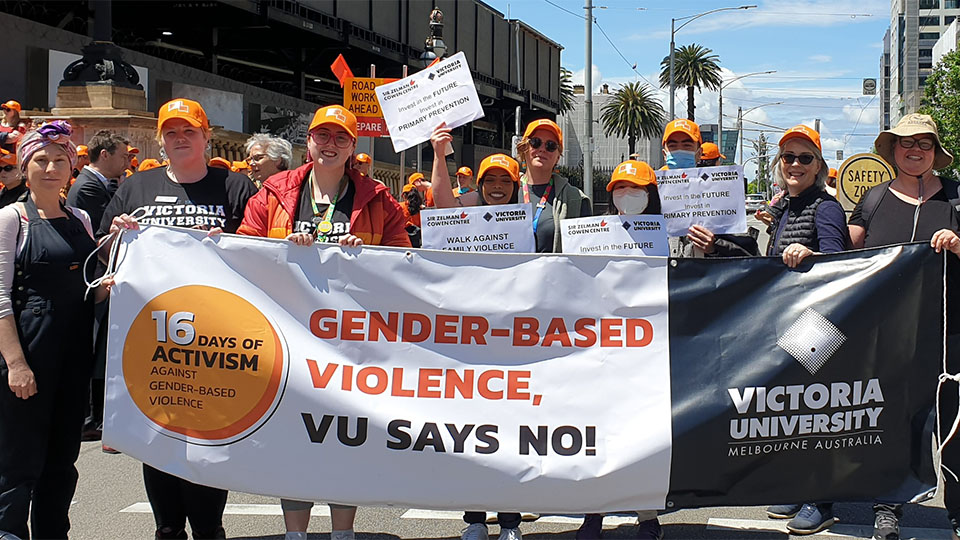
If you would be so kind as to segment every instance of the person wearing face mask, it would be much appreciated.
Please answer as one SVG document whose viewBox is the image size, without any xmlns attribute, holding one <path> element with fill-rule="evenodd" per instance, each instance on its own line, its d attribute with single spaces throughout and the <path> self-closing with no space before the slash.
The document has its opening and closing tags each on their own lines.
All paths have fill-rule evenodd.
<svg viewBox="0 0 960 540">
<path fill-rule="evenodd" d="M 947 255 L 946 337 L 947 345 L 946 371 L 952 374 L 960 372 L 960 364 L 956 360 L 960 346 L 960 239 L 960 215 L 958 211 L 960 184 L 936 174 L 936 170 L 946 169 L 953 161 L 953 156 L 942 146 L 936 122 L 929 115 L 909 114 L 902 118 L 894 128 L 880 133 L 874 144 L 878 154 L 895 167 L 895 179 L 874 186 L 864 193 L 849 219 L 848 225 L 853 247 L 859 249 L 916 241 L 929 241 L 932 248 L 938 252 L 946 250 L 954 255 Z M 901 505 L 891 501 L 874 504 L 875 515 L 874 538 L 885 540 L 898 540 Z M 960 539 L 960 484 L 952 474 L 943 474 L 943 499 L 955 540 Z M 958 395 L 956 383 L 947 380 L 940 391 L 939 416 L 941 433 L 948 434 L 958 411 Z M 956 436 L 942 450 L 941 463 L 954 472 L 960 471 L 960 440 Z"/>
<path fill-rule="evenodd" d="M 715 144 L 710 142 L 706 142 L 701 145 L 701 155 L 697 163 L 697 167 L 710 167 L 719 165 L 721 159 L 726 159 L 726 156 L 720 153 L 719 147 Z"/>
<path fill-rule="evenodd" d="M 611 215 L 627 215 L 660 214 L 661 208 L 655 172 L 647 163 L 632 159 L 623 162 L 615 169 L 606 187 L 607 191 L 611 193 L 611 203 L 606 212 Z M 658 518 L 658 513 L 654 510 L 637 510 L 638 528 L 631 537 L 638 540 L 659 540 L 664 536 Z M 576 539 L 581 540 L 594 540 L 601 537 L 604 514 L 586 514 L 583 523 L 577 532 Z"/>
<path fill-rule="evenodd" d="M 636 160 L 628 160 L 618 165 L 605 189 L 611 193 L 611 204 L 608 209 L 608 214 L 621 215 L 661 214 L 661 207 L 655 173 L 648 163 Z"/>
<path fill-rule="evenodd" d="M 749 234 L 728 234 L 716 235 L 703 225 L 691 225 L 686 236 L 669 238 L 670 252 L 672 257 L 734 257 L 759 255 L 759 250 L 755 238 Z M 667 124 L 662 140 L 664 157 L 666 164 L 664 169 L 676 169 L 695 168 L 702 155 L 702 140 L 699 126 L 692 121 L 685 119 L 677 119 Z"/>
</svg>

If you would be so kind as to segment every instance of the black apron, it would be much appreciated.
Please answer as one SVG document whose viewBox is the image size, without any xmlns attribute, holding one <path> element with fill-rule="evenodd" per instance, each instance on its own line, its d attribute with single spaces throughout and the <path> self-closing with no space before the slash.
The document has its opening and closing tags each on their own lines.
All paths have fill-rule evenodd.
<svg viewBox="0 0 960 540">
<path fill-rule="evenodd" d="M 41 219 L 32 198 L 24 201 L 28 231 L 25 246 L 16 257 L 12 291 L 13 309 L 22 350 L 37 382 L 37 394 L 25 400 L 19 398 L 9 389 L 6 362 L 0 357 L 0 529 L 26 538 L 28 512 L 32 518 L 31 533 L 38 538 L 65 538 L 69 529 L 68 513 L 78 478 L 74 464 L 79 453 L 84 401 L 93 358 L 92 343 L 93 299 L 84 300 L 85 286 L 82 271 L 84 259 L 97 246 L 79 219 L 66 209 L 67 218 Z"/>
</svg>

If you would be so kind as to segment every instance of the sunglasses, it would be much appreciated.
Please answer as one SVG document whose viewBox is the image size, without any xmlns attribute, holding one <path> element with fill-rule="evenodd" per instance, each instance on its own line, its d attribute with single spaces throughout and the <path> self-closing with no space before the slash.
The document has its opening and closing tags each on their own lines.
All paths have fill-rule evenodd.
<svg viewBox="0 0 960 540">
<path fill-rule="evenodd" d="M 0 167 L 0 171 L 5 172 L 9 172 L 13 171 L 16 167 L 15 165 L 5 165 L 7 166 Z"/>
<path fill-rule="evenodd" d="M 928 151 L 935 147 L 935 141 L 932 139 L 899 138 L 899 144 L 902 148 L 907 149 L 917 146 L 922 150 Z"/>
<path fill-rule="evenodd" d="M 805 154 L 797 155 L 786 153 L 781 155 L 781 159 L 784 164 L 789 165 L 795 161 L 799 161 L 803 165 L 807 165 L 811 164 L 815 160 L 815 156 L 811 154 Z"/>
<path fill-rule="evenodd" d="M 349 135 L 345 133 L 338 133 L 334 136 L 330 131 L 322 130 L 311 132 L 311 136 L 318 145 L 323 145 L 328 143 L 332 138 L 336 147 L 341 148 L 348 148 L 353 142 L 353 138 Z"/>
<path fill-rule="evenodd" d="M 559 146 L 557 142 L 551 140 L 545 142 L 538 137 L 531 137 L 528 141 L 530 145 L 533 149 L 539 149 L 544 144 L 546 152 L 554 152 L 558 150 Z"/>
</svg>

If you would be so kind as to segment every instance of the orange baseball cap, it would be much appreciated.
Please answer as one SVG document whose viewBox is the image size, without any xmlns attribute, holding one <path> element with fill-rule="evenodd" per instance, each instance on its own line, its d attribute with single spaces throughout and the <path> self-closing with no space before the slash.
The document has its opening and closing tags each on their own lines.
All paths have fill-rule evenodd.
<svg viewBox="0 0 960 540">
<path fill-rule="evenodd" d="M 318 109 L 315 114 L 309 126 L 309 132 L 320 126 L 326 124 L 333 124 L 341 127 L 347 131 L 356 140 L 358 136 L 356 115 L 340 105 L 330 105 Z"/>
<path fill-rule="evenodd" d="M 230 170 L 231 166 L 232 166 L 231 162 L 221 157 L 214 157 L 209 161 L 208 165 L 212 167 L 222 168 L 225 169 Z"/>
<path fill-rule="evenodd" d="M 493 154 L 482 160 L 479 168 L 478 177 L 481 181 L 486 173 L 492 169 L 499 169 L 508 173 L 513 181 L 519 183 L 519 166 L 518 162 L 508 155 L 502 154 Z"/>
<path fill-rule="evenodd" d="M 531 122 L 526 126 L 523 137 L 528 138 L 538 129 L 546 129 L 554 133 L 560 145 L 561 152 L 563 143 L 562 130 L 556 123 L 549 119 L 539 119 Z"/>
<path fill-rule="evenodd" d="M 88 146 L 86 145 L 78 145 L 77 148 L 77 155 L 78 157 L 87 156 L 89 155 L 88 150 Z"/>
<path fill-rule="evenodd" d="M 247 170 L 251 168 L 246 161 L 233 161 L 232 163 L 231 170 L 235 172 L 239 172 L 243 170 Z"/>
<path fill-rule="evenodd" d="M 676 119 L 666 125 L 662 141 L 664 145 L 671 135 L 678 132 L 687 134 L 696 142 L 701 145 L 702 141 L 702 138 L 699 126 L 693 121 L 686 119 Z"/>
<path fill-rule="evenodd" d="M 4 149 L 0 148 L 0 164 L 5 165 L 17 165 L 17 155 L 8 151 Z"/>
<path fill-rule="evenodd" d="M 619 164 L 611 176 L 611 180 L 607 183 L 606 190 L 609 192 L 613 191 L 615 184 L 619 182 L 627 182 L 639 186 L 656 185 L 656 176 L 655 172 L 650 165 L 645 162 L 636 160 L 628 160 Z"/>
<path fill-rule="evenodd" d="M 405 184 L 402 189 L 402 193 L 406 193 L 411 191 L 416 188 L 411 184 Z"/>
<path fill-rule="evenodd" d="M 806 126 L 801 124 L 788 129 L 781 138 L 778 145 L 782 147 L 786 141 L 796 138 L 802 138 L 808 140 L 816 146 L 818 150 L 822 151 L 820 136 L 818 132 Z"/>
<path fill-rule="evenodd" d="M 425 177 L 422 173 L 418 172 L 416 172 L 411 174 L 408 178 L 408 179 L 407 183 L 412 185 L 415 181 L 425 179 Z"/>
<path fill-rule="evenodd" d="M 22 111 L 20 103 L 14 100 L 10 100 L 0 106 L 0 108 L 5 109 L 10 109 L 18 112 Z"/>
<path fill-rule="evenodd" d="M 456 174 L 458 175 L 469 176 L 473 176 L 473 171 L 468 167 L 464 166 L 460 168 L 459 168 Z"/>
<path fill-rule="evenodd" d="M 372 160 L 370 156 L 368 154 L 364 153 L 360 153 L 356 155 L 356 161 L 360 163 L 370 163 Z"/>
<path fill-rule="evenodd" d="M 139 154 L 139 149 L 130 145 L 128 145 L 127 148 L 127 153 L 135 154 Z"/>
<path fill-rule="evenodd" d="M 162 165 L 159 160 L 151 158 L 147 158 L 141 162 L 137 170 L 140 171 L 144 171 L 152 169 L 161 167 Z"/>
<path fill-rule="evenodd" d="M 836 168 L 829 168 L 829 172 L 828 174 L 829 178 L 831 178 L 836 179 L 838 175 L 838 172 Z"/>
<path fill-rule="evenodd" d="M 714 143 L 706 142 L 701 145 L 702 152 L 701 159 L 706 160 L 717 159 L 721 158 L 726 159 L 726 156 L 720 153 L 719 147 Z"/>
<path fill-rule="evenodd" d="M 198 102 L 183 98 L 177 98 L 168 102 L 161 106 L 158 115 L 157 129 L 159 133 L 165 123 L 169 120 L 178 118 L 186 120 L 191 126 L 204 129 L 209 131 L 209 121 L 202 107 Z"/>
</svg>

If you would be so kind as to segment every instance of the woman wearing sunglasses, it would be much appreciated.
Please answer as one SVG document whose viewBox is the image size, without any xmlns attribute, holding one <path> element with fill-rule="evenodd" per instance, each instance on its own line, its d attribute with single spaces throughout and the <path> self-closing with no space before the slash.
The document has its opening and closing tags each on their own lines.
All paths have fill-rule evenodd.
<svg viewBox="0 0 960 540">
<path fill-rule="evenodd" d="M 0 208 L 17 201 L 27 190 L 26 185 L 22 177 L 21 172 L 17 166 L 17 161 L 16 154 L 0 149 Z"/>
<path fill-rule="evenodd" d="M 843 251 L 849 242 L 844 213 L 838 201 L 824 190 L 829 168 L 823 159 L 819 133 L 805 125 L 799 125 L 786 131 L 780 141 L 774 169 L 774 179 L 786 195 L 782 202 L 783 211 L 774 229 L 767 255 L 782 257 L 785 264 L 793 268 L 812 253 L 833 253 Z"/>
</svg>

